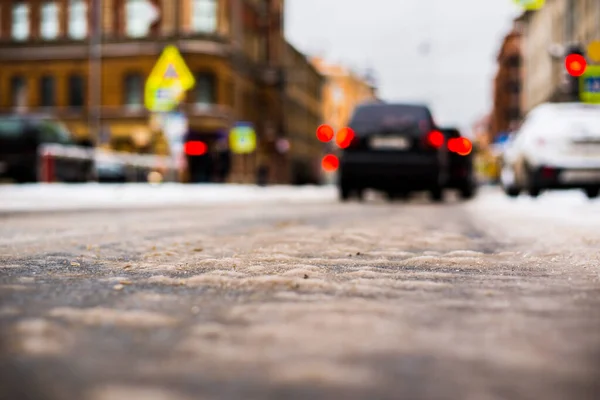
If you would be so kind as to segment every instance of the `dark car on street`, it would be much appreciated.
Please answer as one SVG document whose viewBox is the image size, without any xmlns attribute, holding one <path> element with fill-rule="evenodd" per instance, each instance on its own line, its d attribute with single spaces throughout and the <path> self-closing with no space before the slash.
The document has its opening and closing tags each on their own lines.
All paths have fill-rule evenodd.
<svg viewBox="0 0 600 400">
<path fill-rule="evenodd" d="M 443 128 L 440 130 L 444 133 L 446 140 L 446 144 L 448 151 L 448 165 L 449 171 L 448 175 L 447 188 L 458 190 L 460 196 L 464 199 L 471 199 L 476 193 L 477 185 L 473 165 L 473 151 L 471 142 L 467 138 L 463 137 L 458 129 L 454 128 Z"/>
<path fill-rule="evenodd" d="M 91 143 L 77 143 L 71 134 L 61 122 L 47 116 L 18 115 L 0 116 L 0 178 L 11 179 L 19 183 L 37 182 L 39 178 L 40 162 L 39 151 L 42 144 L 55 144 L 67 146 L 78 146 L 91 147 Z M 91 159 L 63 158 L 54 158 L 53 178 L 57 181 L 68 182 L 84 182 L 94 178 L 94 163 Z"/>
<path fill-rule="evenodd" d="M 372 189 L 385 192 L 390 200 L 398 196 L 405 196 L 414 191 L 428 191 L 433 201 L 443 201 L 443 194 L 446 186 L 447 158 L 444 135 L 436 126 L 429 108 L 423 105 L 413 104 L 370 103 L 357 106 L 351 117 L 348 127 L 348 131 L 351 137 L 341 154 L 338 182 L 339 193 L 342 200 L 347 200 L 354 194 L 361 198 L 365 189 Z"/>
</svg>

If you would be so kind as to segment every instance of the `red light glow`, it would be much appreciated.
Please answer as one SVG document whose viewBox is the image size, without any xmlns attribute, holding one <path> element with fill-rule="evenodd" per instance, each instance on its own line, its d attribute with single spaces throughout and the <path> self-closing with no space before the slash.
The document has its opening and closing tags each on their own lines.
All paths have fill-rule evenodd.
<svg viewBox="0 0 600 400">
<path fill-rule="evenodd" d="M 332 154 L 328 154 L 323 157 L 322 162 L 322 167 L 325 171 L 330 172 L 336 171 L 338 169 L 339 165 L 339 158 Z"/>
<path fill-rule="evenodd" d="M 336 143 L 340 148 L 345 149 L 349 147 L 355 137 L 355 133 L 354 132 L 351 128 L 346 127 L 344 128 L 343 128 L 339 131 L 338 132 L 336 136 Z"/>
<path fill-rule="evenodd" d="M 466 138 L 453 138 L 448 141 L 448 150 L 463 156 L 469 155 L 472 151 L 472 144 L 470 140 Z"/>
<path fill-rule="evenodd" d="M 587 66 L 587 62 L 583 56 L 578 54 L 569 54 L 565 59 L 565 66 L 567 71 L 571 76 L 578 77 L 584 74 Z"/>
<path fill-rule="evenodd" d="M 317 129 L 316 134 L 317 138 L 322 142 L 328 142 L 332 140 L 334 136 L 334 131 L 332 127 L 328 125 L 320 125 Z"/>
<path fill-rule="evenodd" d="M 203 155 L 207 153 L 207 146 L 204 142 L 198 141 L 190 141 L 185 143 L 185 153 L 190 156 L 199 156 Z"/>
<path fill-rule="evenodd" d="M 439 148 L 443 146 L 445 139 L 443 133 L 439 131 L 435 130 L 429 133 L 427 137 L 427 141 L 432 147 Z"/>
</svg>

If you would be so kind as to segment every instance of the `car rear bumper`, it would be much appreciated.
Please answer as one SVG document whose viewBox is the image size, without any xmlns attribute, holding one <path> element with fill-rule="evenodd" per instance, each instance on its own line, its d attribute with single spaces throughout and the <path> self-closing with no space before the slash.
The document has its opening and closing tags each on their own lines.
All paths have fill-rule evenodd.
<svg viewBox="0 0 600 400">
<path fill-rule="evenodd" d="M 441 185 L 441 167 L 437 155 L 404 154 L 356 153 L 353 154 L 344 154 L 341 158 L 339 179 L 341 184 L 357 187 L 379 189 L 391 189 L 424 190 Z"/>
<path fill-rule="evenodd" d="M 546 166 L 538 168 L 534 173 L 535 186 L 545 189 L 568 189 L 577 188 L 600 187 L 600 167 L 590 168 L 561 168 Z"/>
</svg>

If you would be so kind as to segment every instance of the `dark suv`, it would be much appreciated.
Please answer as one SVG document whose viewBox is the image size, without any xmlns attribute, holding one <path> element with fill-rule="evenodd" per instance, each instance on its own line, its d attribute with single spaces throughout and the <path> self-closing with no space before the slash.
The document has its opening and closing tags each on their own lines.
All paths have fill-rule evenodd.
<svg viewBox="0 0 600 400">
<path fill-rule="evenodd" d="M 361 197 L 364 189 L 384 190 L 390 199 L 400 195 L 406 195 L 414 191 L 428 191 L 433 201 L 443 201 L 443 192 L 446 185 L 447 165 L 447 152 L 443 133 L 438 130 L 428 107 L 422 105 L 406 104 L 373 103 L 357 106 L 348 125 L 352 139 L 341 154 L 338 186 L 341 200 L 347 200 L 353 193 Z"/>
<path fill-rule="evenodd" d="M 20 183 L 34 182 L 38 181 L 39 165 L 39 157 L 38 152 L 41 145 L 46 144 L 58 144 L 68 146 L 80 146 L 91 147 L 91 143 L 76 143 L 70 132 L 58 121 L 49 117 L 28 115 L 24 116 L 9 115 L 0 117 L 0 177 L 12 179 Z M 92 160 L 56 158 L 54 162 L 54 180 L 68 182 L 82 182 L 94 179 L 94 164 Z"/>
</svg>

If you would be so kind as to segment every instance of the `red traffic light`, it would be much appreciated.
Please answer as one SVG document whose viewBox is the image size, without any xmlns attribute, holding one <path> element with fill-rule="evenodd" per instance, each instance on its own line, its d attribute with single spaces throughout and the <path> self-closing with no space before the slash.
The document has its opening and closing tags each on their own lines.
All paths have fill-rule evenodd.
<svg viewBox="0 0 600 400">
<path fill-rule="evenodd" d="M 339 166 L 339 158 L 332 154 L 328 154 L 323 157 L 321 165 L 322 164 L 323 169 L 328 172 L 332 172 L 337 170 Z"/>
<path fill-rule="evenodd" d="M 328 125 L 320 125 L 317 129 L 316 134 L 317 138 L 322 142 L 330 142 L 334 135 L 334 131 L 332 127 Z"/>
<path fill-rule="evenodd" d="M 583 56 L 578 54 L 569 54 L 565 59 L 565 66 L 567 71 L 571 76 L 578 77 L 584 74 L 587 66 L 587 62 Z"/>
<path fill-rule="evenodd" d="M 336 136 L 336 143 L 340 148 L 345 149 L 349 147 L 352 143 L 353 139 L 355 138 L 355 134 L 353 130 L 350 128 L 346 127 L 339 130 Z"/>
<path fill-rule="evenodd" d="M 206 154 L 207 150 L 208 150 L 207 146 L 204 142 L 200 141 L 190 141 L 185 143 L 185 147 L 184 149 L 185 153 L 189 156 L 198 156 Z"/>
</svg>

